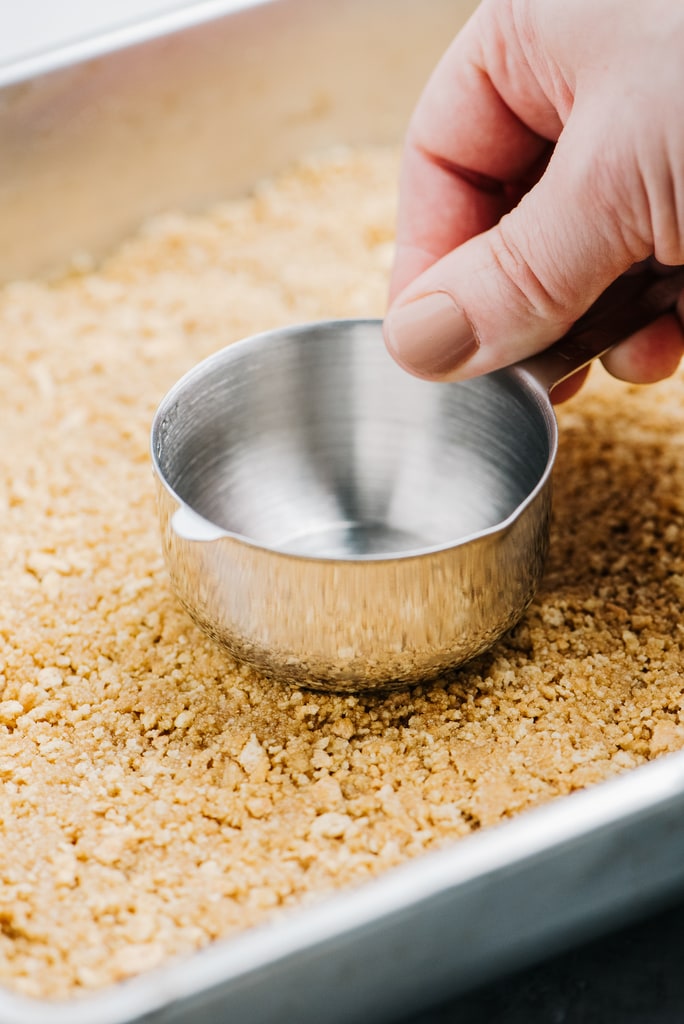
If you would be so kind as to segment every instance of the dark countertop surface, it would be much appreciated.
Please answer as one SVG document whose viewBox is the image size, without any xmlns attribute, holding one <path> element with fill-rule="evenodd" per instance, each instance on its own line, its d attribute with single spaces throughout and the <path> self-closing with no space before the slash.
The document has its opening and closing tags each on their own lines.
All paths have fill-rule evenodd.
<svg viewBox="0 0 684 1024">
<path fill-rule="evenodd" d="M 667 908 L 602 938 L 596 939 L 544 962 L 504 978 L 500 978 L 434 1009 L 405 1019 L 401 1024 L 684 1024 L 684 896 L 678 894 Z"/>
</svg>

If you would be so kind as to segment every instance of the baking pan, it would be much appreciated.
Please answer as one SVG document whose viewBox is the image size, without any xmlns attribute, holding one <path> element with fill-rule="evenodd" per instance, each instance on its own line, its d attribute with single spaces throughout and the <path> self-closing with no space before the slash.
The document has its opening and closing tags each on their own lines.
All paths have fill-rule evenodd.
<svg viewBox="0 0 684 1024">
<path fill-rule="evenodd" d="M 301 154 L 330 144 L 398 141 L 424 78 L 470 8 L 451 0 L 278 0 L 268 3 L 201 3 L 0 68 L 0 278 L 56 273 L 80 250 L 103 253 L 150 215 L 169 206 L 200 210 L 214 199 L 236 195 Z M 389 1022 L 651 909 L 684 887 L 684 754 L 672 754 L 583 792 L 566 797 L 387 872 L 382 877 L 105 990 L 65 1002 L 32 1001 L 0 990 L 0 1021 L 13 1024 L 107 1024 L 136 1021 L 250 1022 Z"/>
</svg>

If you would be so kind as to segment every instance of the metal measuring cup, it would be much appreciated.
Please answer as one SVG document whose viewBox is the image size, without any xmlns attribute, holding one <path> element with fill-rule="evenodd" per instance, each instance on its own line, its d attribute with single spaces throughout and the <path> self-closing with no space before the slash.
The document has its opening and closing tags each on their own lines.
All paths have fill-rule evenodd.
<svg viewBox="0 0 684 1024">
<path fill-rule="evenodd" d="M 402 686 L 434 678 L 486 649 L 518 620 L 532 598 L 542 573 L 549 535 L 550 477 L 557 450 L 557 425 L 549 395 L 554 386 L 622 339 L 673 307 L 684 286 L 684 267 L 665 268 L 651 262 L 618 280 L 556 345 L 522 363 L 467 382 L 436 384 L 410 377 L 386 354 L 379 321 L 332 321 L 276 330 L 231 345 L 196 366 L 171 389 L 158 408 L 151 431 L 152 460 L 157 479 L 163 550 L 175 591 L 194 619 L 235 656 L 278 680 L 319 689 L 350 691 Z"/>
</svg>

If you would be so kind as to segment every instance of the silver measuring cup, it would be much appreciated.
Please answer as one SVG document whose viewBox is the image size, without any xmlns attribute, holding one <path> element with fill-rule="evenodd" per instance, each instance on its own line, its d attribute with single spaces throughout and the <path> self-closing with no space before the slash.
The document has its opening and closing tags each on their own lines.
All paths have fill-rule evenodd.
<svg viewBox="0 0 684 1024">
<path fill-rule="evenodd" d="M 151 431 L 152 460 L 157 479 L 163 551 L 174 588 L 190 615 L 232 654 L 278 680 L 319 689 L 346 691 L 402 686 L 434 678 L 486 649 L 518 620 L 538 587 L 548 543 L 551 473 L 557 449 L 557 424 L 548 393 L 555 385 L 626 336 L 672 307 L 684 286 L 684 269 L 650 265 L 617 281 L 559 343 L 524 363 L 464 383 L 429 383 L 409 376 L 386 354 L 379 321 L 333 321 L 275 330 L 231 345 L 197 365 L 174 386 L 159 405 Z"/>
</svg>

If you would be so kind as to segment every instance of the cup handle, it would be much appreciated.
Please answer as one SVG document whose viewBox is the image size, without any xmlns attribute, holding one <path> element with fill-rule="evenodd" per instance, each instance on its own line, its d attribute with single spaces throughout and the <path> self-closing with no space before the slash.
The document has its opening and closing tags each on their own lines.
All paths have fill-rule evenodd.
<svg viewBox="0 0 684 1024">
<path fill-rule="evenodd" d="M 605 290 L 583 316 L 578 319 L 564 336 L 544 351 L 521 362 L 519 366 L 529 372 L 549 393 L 559 383 L 606 352 L 615 345 L 667 312 L 674 311 L 678 298 L 684 290 L 684 266 L 666 266 L 657 262 L 653 257 L 630 269 Z"/>
</svg>

